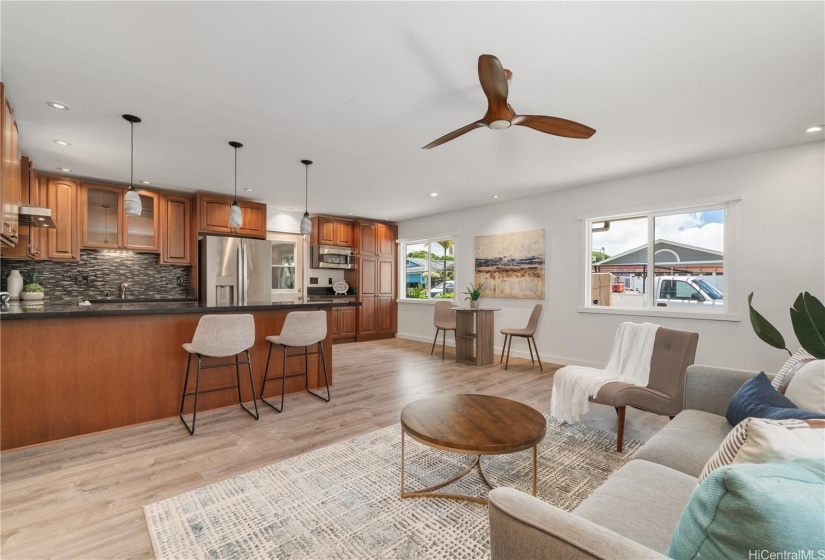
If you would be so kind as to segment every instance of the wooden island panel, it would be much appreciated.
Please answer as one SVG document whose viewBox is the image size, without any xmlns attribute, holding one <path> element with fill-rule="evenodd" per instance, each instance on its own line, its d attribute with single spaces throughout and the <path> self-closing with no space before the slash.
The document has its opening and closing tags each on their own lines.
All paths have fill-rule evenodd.
<svg viewBox="0 0 825 560">
<path fill-rule="evenodd" d="M 5 450 L 178 416 L 188 356 L 181 344 L 191 341 L 201 313 L 57 318 L 4 321 L 0 341 L 0 449 Z M 269 344 L 264 337 L 280 333 L 288 310 L 250 311 L 255 318 L 256 340 L 251 352 L 256 398 L 260 395 Z M 199 395 L 199 413 L 209 409 L 237 405 L 237 391 L 228 390 Z M 234 384 L 234 367 L 201 371 L 202 389 Z M 320 357 L 309 356 L 309 379 L 311 388 L 318 388 L 323 381 Z M 330 334 L 323 343 L 329 379 L 332 385 L 332 346 Z M 281 372 L 282 352 L 277 345 L 273 351 L 269 374 Z M 244 402 L 251 401 L 246 367 L 241 365 L 241 386 Z M 301 357 L 287 360 L 287 374 L 303 372 L 304 361 Z M 287 379 L 287 393 L 304 391 L 303 378 Z M 280 382 L 268 381 L 266 398 L 280 394 Z M 274 412 L 258 403 L 263 418 Z M 188 398 L 185 413 L 191 412 L 193 398 Z M 194 388 L 194 357 L 189 389 Z M 330 309 L 325 307 L 328 317 L 328 332 L 331 332 Z"/>
</svg>

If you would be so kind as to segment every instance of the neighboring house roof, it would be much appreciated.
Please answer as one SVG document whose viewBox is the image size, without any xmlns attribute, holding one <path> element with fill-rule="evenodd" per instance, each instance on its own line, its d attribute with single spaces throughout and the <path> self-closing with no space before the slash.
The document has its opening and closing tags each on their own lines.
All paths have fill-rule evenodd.
<svg viewBox="0 0 825 560">
<path fill-rule="evenodd" d="M 428 260 L 426 259 L 407 257 L 406 262 L 406 274 L 425 273 L 428 271 Z M 454 266 L 454 261 L 452 260 L 443 261 L 439 260 L 433 260 L 431 264 L 436 271 L 444 271 L 444 264 L 446 261 L 446 270 L 453 270 Z"/>
<path fill-rule="evenodd" d="M 721 263 L 723 259 L 723 253 L 717 251 L 666 240 L 660 239 L 655 241 L 654 246 L 656 254 L 655 260 L 656 264 L 675 263 Z M 600 261 L 594 262 L 597 266 L 647 264 L 647 244 L 641 246 Z"/>
</svg>

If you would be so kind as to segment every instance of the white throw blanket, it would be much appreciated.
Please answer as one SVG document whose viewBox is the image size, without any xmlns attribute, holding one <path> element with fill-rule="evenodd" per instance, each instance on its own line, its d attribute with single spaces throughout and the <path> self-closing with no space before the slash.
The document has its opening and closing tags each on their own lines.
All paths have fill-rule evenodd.
<svg viewBox="0 0 825 560">
<path fill-rule="evenodd" d="M 554 376 L 550 413 L 561 422 L 573 423 L 579 421 L 581 415 L 589 410 L 588 397 L 595 397 L 603 385 L 612 382 L 623 382 L 645 387 L 649 383 L 650 364 L 655 338 L 659 325 L 648 323 L 638 324 L 626 322 L 619 325 L 606 368 L 602 370 L 583 366 L 566 366 L 558 370 Z"/>
</svg>

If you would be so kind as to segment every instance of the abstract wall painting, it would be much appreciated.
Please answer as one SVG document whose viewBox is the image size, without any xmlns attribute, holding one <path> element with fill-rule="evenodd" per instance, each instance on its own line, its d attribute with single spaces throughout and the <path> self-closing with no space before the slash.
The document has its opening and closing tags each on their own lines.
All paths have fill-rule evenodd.
<svg viewBox="0 0 825 560">
<path fill-rule="evenodd" d="M 475 237 L 475 279 L 476 285 L 483 282 L 482 296 L 502 298 L 545 299 L 545 253 L 546 245 L 544 229 Z"/>
</svg>

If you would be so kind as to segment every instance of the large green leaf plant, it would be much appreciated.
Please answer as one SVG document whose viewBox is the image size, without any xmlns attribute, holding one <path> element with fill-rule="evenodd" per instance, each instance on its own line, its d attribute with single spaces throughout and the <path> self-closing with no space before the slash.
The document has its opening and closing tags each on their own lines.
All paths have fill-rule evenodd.
<svg viewBox="0 0 825 560">
<path fill-rule="evenodd" d="M 815 297 L 807 292 L 799 294 L 790 311 L 791 320 L 794 332 L 802 348 L 818 359 L 825 359 L 825 306 Z M 750 321 L 757 336 L 772 347 L 783 349 L 792 354 L 786 346 L 783 336 L 772 324 L 753 308 L 752 304 L 753 292 L 748 297 Z"/>
</svg>

